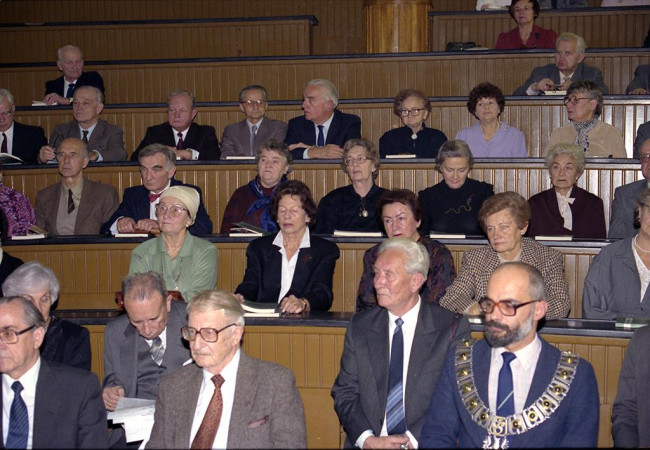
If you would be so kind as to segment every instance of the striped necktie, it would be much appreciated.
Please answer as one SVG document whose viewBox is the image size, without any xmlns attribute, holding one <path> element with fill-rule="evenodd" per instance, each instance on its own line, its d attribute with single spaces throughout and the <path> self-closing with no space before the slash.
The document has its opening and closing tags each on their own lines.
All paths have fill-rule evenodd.
<svg viewBox="0 0 650 450">
<path fill-rule="evenodd" d="M 389 383 L 388 396 L 386 408 L 386 423 L 388 435 L 401 434 L 406 432 L 405 416 L 403 402 L 403 356 L 404 348 L 402 328 L 403 320 L 399 318 L 395 320 L 396 326 L 392 340 L 391 351 L 391 355 L 389 367 Z"/>
</svg>

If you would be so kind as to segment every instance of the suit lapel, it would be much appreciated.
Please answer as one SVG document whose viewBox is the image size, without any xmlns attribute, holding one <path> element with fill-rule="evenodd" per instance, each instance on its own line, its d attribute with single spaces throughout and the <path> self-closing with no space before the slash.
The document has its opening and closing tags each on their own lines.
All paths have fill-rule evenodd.
<svg viewBox="0 0 650 450">
<path fill-rule="evenodd" d="M 316 144 L 316 139 L 315 126 L 313 122 L 309 120 L 305 119 L 304 124 L 304 132 L 306 137 L 307 135 L 307 142 L 303 143 L 309 145 L 311 144 L 309 143 L 314 143 L 310 145 L 314 145 Z"/>
<path fill-rule="evenodd" d="M 472 356 L 474 367 L 474 379 L 477 391 L 479 396 L 486 406 L 489 406 L 488 382 L 491 362 L 491 347 L 483 340 L 474 343 Z"/>
<path fill-rule="evenodd" d="M 195 148 L 196 146 L 196 142 L 197 138 L 196 136 L 198 127 L 196 124 L 192 123 L 191 124 L 185 137 L 184 142 L 184 148 Z"/>
<path fill-rule="evenodd" d="M 119 372 L 129 375 L 127 379 L 117 380 L 122 383 L 127 396 L 137 396 L 137 342 L 138 334 L 132 325 L 128 322 L 124 334 L 125 338 L 120 346 L 120 356 L 119 360 L 122 368 Z"/>
<path fill-rule="evenodd" d="M 35 399 L 34 412 L 33 439 L 32 448 L 42 448 L 52 446 L 51 438 L 56 435 L 57 398 L 53 398 L 53 393 L 59 392 L 57 379 L 50 369 L 46 361 L 41 358 L 41 364 L 37 381 Z"/>
<path fill-rule="evenodd" d="M 87 145 L 89 151 L 94 150 L 99 150 L 100 148 L 99 142 L 101 142 L 104 134 L 106 130 L 106 123 L 100 119 L 95 127 Z"/>
<path fill-rule="evenodd" d="M 57 188 L 53 190 L 53 195 L 48 198 L 47 196 L 42 199 L 46 206 L 48 212 L 45 217 L 52 219 L 51 228 L 53 228 L 49 231 L 56 235 L 57 231 L 57 217 L 61 194 L 61 190 L 63 189 L 62 183 L 60 180 L 57 184 Z"/>
<path fill-rule="evenodd" d="M 75 222 L 75 234 L 79 234 L 79 230 L 86 220 L 87 217 L 89 216 L 93 206 L 96 199 L 94 195 L 94 186 L 91 181 L 84 177 L 84 184 L 81 197 L 79 204 L 79 208 Z"/>
<path fill-rule="evenodd" d="M 181 402 L 177 405 L 172 405 L 176 410 L 174 417 L 175 422 L 173 427 L 175 440 L 174 441 L 174 448 L 188 448 L 190 444 L 190 434 L 203 378 L 203 370 L 197 366 L 193 364 L 193 368 L 188 377 L 187 383 L 180 387 L 180 397 L 188 401 Z"/>
<path fill-rule="evenodd" d="M 340 125 L 340 117 L 338 111 L 334 110 L 333 118 L 327 133 L 327 137 L 326 144 L 330 144 L 337 139 L 334 139 L 338 136 Z"/>
<path fill-rule="evenodd" d="M 379 407 L 378 410 L 382 418 L 386 408 L 388 384 L 389 364 L 389 340 L 388 311 L 382 308 L 381 313 L 377 315 L 366 336 L 367 341 L 366 346 L 368 350 L 372 371 L 375 377 L 376 389 Z"/>
<path fill-rule="evenodd" d="M 420 375 L 425 365 L 430 359 L 432 354 L 435 350 L 431 343 L 436 341 L 434 337 L 437 332 L 434 321 L 429 313 L 429 308 L 420 300 L 420 308 L 417 320 L 409 361 L 405 394 L 405 399 L 409 399 L 416 398 L 420 384 Z M 409 406 L 415 409 L 417 402 L 407 401 L 405 414 L 407 422 L 407 426 L 410 425 L 409 419 L 412 415 Z"/>
<path fill-rule="evenodd" d="M 303 287 L 309 284 L 310 267 L 312 260 L 312 247 L 307 248 L 300 248 L 297 257 L 295 270 L 291 286 L 287 295 L 290 295 L 295 292 L 302 292 L 304 291 Z"/>
<path fill-rule="evenodd" d="M 246 386 L 246 389 L 236 388 L 231 415 L 228 434 L 228 447 L 241 446 L 245 440 L 248 423 L 250 419 L 255 396 L 257 389 L 261 388 L 252 364 L 252 359 L 240 349 L 240 360 L 237 372 L 236 386 Z"/>
</svg>

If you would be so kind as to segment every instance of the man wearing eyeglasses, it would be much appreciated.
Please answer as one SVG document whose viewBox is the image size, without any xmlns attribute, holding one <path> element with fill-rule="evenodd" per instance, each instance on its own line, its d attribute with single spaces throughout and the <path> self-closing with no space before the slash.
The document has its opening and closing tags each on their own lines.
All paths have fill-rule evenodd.
<svg viewBox="0 0 650 450">
<path fill-rule="evenodd" d="M 120 398 L 125 397 L 130 398 L 155 399 L 158 391 L 158 384 L 163 375 L 179 369 L 190 358 L 189 349 L 182 339 L 180 330 L 186 323 L 186 303 L 172 299 L 168 294 L 163 277 L 155 271 L 127 276 L 122 283 L 125 314 L 108 323 L 105 330 L 104 366 L 105 371 L 103 399 L 106 410 L 114 411 Z M 112 445 L 117 443 L 126 444 L 121 428 L 115 428 L 110 439 Z"/>
<path fill-rule="evenodd" d="M 270 119 L 265 116 L 268 104 L 267 90 L 261 85 L 251 85 L 243 88 L 238 95 L 239 107 L 245 116 L 245 120 L 227 126 L 224 130 L 221 146 L 221 159 L 225 159 L 229 156 L 255 156 L 263 143 L 271 139 L 284 142 L 287 131 L 287 124 L 281 121 Z"/>
<path fill-rule="evenodd" d="M 462 343 L 450 351 L 434 392 L 422 433 L 421 446 L 427 448 L 510 448 L 543 447 L 550 448 L 595 447 L 597 443 L 599 416 L 599 392 L 593 368 L 588 362 L 569 352 L 561 352 L 536 334 L 538 324 L 545 316 L 548 305 L 544 298 L 545 289 L 542 274 L 531 265 L 520 262 L 503 263 L 492 273 L 487 286 L 487 296 L 478 301 L 483 314 L 485 340 Z"/>
<path fill-rule="evenodd" d="M 188 160 L 218 160 L 220 156 L 219 145 L 214 127 L 207 125 L 199 125 L 193 122 L 198 113 L 195 96 L 187 90 L 178 90 L 170 93 L 167 99 L 167 111 L 168 121 L 159 125 L 148 127 L 145 135 L 138 147 L 131 156 L 131 161 L 137 161 L 140 150 L 153 143 L 159 143 L 173 148 L 176 154 L 177 159 Z"/>
<path fill-rule="evenodd" d="M 71 367 L 41 358 L 39 350 L 44 338 L 46 324 L 39 310 L 29 301 L 20 297 L 2 297 L 0 301 L 0 371 L 2 375 L 1 393 L 2 410 L 2 448 L 107 448 L 105 412 L 101 400 L 101 389 L 95 375 L 85 370 Z"/>
<path fill-rule="evenodd" d="M 14 120 L 15 110 L 15 105 L 14 98 L 11 92 L 6 89 L 0 89 L 0 152 L 3 154 L 9 154 L 17 157 L 26 163 L 36 163 L 36 161 L 40 148 L 47 143 L 43 129 L 39 126 L 26 125 L 19 123 Z"/>
<path fill-rule="evenodd" d="M 240 349 L 244 329 L 244 313 L 238 300 L 231 294 L 220 291 L 203 291 L 195 296 L 187 306 L 188 322 L 181 332 L 189 344 L 194 362 L 161 379 L 156 402 L 155 421 L 147 448 L 207 449 L 212 448 L 307 448 L 303 403 L 290 370 L 276 364 L 252 358 Z"/>
</svg>

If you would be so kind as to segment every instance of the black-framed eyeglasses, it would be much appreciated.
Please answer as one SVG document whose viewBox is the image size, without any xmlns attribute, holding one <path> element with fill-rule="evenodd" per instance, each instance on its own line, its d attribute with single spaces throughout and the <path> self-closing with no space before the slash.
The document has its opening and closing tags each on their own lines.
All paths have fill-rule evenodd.
<svg viewBox="0 0 650 450">
<path fill-rule="evenodd" d="M 541 300 L 533 300 L 528 302 L 520 303 L 519 304 L 517 300 L 509 299 L 502 300 L 497 302 L 487 297 L 483 297 L 478 301 L 479 306 L 484 313 L 489 314 L 493 312 L 496 306 L 501 312 L 505 316 L 515 316 L 518 309 L 524 306 L 540 301 Z"/>
<path fill-rule="evenodd" d="M 425 108 L 414 108 L 409 110 L 407 109 L 402 109 L 398 110 L 400 116 L 402 117 L 406 117 L 410 115 L 410 116 L 415 117 L 419 116 L 420 112 L 425 110 Z"/>
<path fill-rule="evenodd" d="M 564 104 L 567 105 L 570 103 L 573 105 L 577 105 L 580 100 L 593 100 L 593 98 L 589 97 L 565 97 L 563 101 Z"/>
<path fill-rule="evenodd" d="M 198 333 L 205 342 L 211 343 L 215 343 L 218 339 L 219 333 L 228 328 L 236 325 L 236 323 L 232 323 L 220 329 L 210 328 L 202 328 L 198 330 L 192 327 L 186 326 L 181 328 L 181 333 L 183 338 L 188 341 L 194 341 Z"/>
<path fill-rule="evenodd" d="M 0 330 L 0 341 L 5 344 L 14 344 L 18 342 L 18 337 L 23 334 L 28 332 L 36 328 L 36 325 L 33 325 L 20 331 L 15 331 L 11 329 L 6 329 Z"/>
</svg>

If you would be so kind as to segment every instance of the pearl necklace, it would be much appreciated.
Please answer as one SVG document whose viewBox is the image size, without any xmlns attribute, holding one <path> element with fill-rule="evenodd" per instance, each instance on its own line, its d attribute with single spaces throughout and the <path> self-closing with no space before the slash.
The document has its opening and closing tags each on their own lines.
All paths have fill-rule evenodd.
<svg viewBox="0 0 650 450">
<path fill-rule="evenodd" d="M 636 248 L 642 252 L 648 254 L 646 253 L 650 253 L 650 250 L 646 250 L 641 247 L 637 242 L 637 237 L 636 235 L 633 239 L 633 242 Z"/>
</svg>

